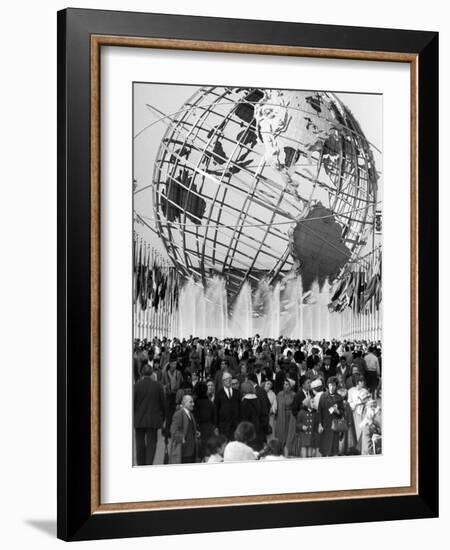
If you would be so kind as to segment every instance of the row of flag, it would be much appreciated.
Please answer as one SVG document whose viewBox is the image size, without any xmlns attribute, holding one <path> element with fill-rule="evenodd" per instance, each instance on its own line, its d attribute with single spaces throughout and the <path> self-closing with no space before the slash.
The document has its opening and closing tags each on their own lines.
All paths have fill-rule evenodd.
<svg viewBox="0 0 450 550">
<path fill-rule="evenodd" d="M 349 307 L 356 313 L 363 313 L 373 302 L 378 310 L 382 299 L 382 275 L 381 252 L 378 252 L 375 258 L 371 258 L 369 266 L 366 271 L 360 267 L 346 272 L 344 276 L 337 284 L 333 290 L 328 309 L 332 312 L 340 312 Z"/>
<path fill-rule="evenodd" d="M 148 306 L 157 310 L 163 303 L 168 312 L 176 311 L 178 306 L 179 294 L 179 283 L 177 274 L 175 269 L 167 265 L 161 265 L 159 255 L 144 242 L 135 238 L 134 243 L 133 266 L 133 298 L 134 304 L 139 303 L 142 310 L 146 310 Z"/>
</svg>

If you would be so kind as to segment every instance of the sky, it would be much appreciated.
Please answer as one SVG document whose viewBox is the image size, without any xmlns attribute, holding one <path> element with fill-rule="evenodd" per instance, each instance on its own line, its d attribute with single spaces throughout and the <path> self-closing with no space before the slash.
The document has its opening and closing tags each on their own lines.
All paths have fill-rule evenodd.
<svg viewBox="0 0 450 550">
<path fill-rule="evenodd" d="M 154 163 L 162 137 L 166 129 L 166 125 L 160 122 L 154 123 L 157 119 L 154 112 L 146 104 L 150 104 L 166 115 L 178 111 L 188 99 L 198 90 L 200 86 L 165 84 L 143 83 L 134 83 L 133 92 L 133 149 L 134 153 L 133 178 L 137 183 L 137 190 L 145 188 L 135 195 L 135 210 L 140 214 L 147 217 L 148 221 L 154 218 L 151 186 Z M 378 94 L 367 94 L 345 93 L 340 92 L 336 94 L 351 111 L 359 123 L 368 141 L 372 144 L 377 170 L 382 173 L 382 161 L 380 152 L 382 148 L 382 96 Z M 135 226 L 136 232 L 166 257 L 165 249 L 162 244 L 150 230 L 141 226 Z M 382 187 L 382 176 L 379 181 L 379 186 Z"/>
</svg>

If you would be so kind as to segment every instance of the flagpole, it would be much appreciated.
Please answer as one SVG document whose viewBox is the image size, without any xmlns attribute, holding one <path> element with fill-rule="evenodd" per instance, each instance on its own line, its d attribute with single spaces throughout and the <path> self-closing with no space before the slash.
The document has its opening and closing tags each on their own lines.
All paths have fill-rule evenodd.
<svg viewBox="0 0 450 550">
<path fill-rule="evenodd" d="M 152 307 L 151 292 L 150 281 L 152 276 L 151 263 L 152 247 L 149 243 L 148 247 L 147 262 L 147 275 L 146 279 L 147 299 L 147 336 L 149 340 L 152 340 L 152 313 L 153 309 Z"/>
<path fill-rule="evenodd" d="M 164 261 L 164 267 L 163 269 L 164 277 L 163 281 L 164 285 L 164 298 L 163 302 L 164 312 L 164 336 L 167 336 L 167 323 L 168 319 L 167 302 L 166 294 L 167 290 L 167 269 L 165 259 Z"/>
<path fill-rule="evenodd" d="M 166 268 L 167 273 L 166 286 L 166 296 L 167 298 L 166 302 L 167 306 L 167 336 L 169 339 L 169 336 L 171 328 L 171 289 L 170 270 L 168 266 Z M 169 292 L 168 296 L 167 292 Z"/>
<path fill-rule="evenodd" d="M 167 301 L 166 297 L 167 287 L 167 268 L 165 263 L 164 265 L 164 286 L 165 290 L 164 299 L 164 314 L 165 318 L 164 323 L 164 336 L 167 336 L 168 328 L 168 316 Z"/>
<path fill-rule="evenodd" d="M 370 308 L 372 320 L 372 327 L 371 336 L 373 341 L 377 340 L 376 339 L 376 310 L 375 305 L 373 299 L 373 297 L 371 297 L 370 302 Z M 373 273 L 374 259 L 375 251 L 373 251 L 371 258 L 371 263 L 370 267 L 371 275 L 371 277 Z"/>
<path fill-rule="evenodd" d="M 138 245 L 139 253 L 137 257 L 137 265 L 136 288 L 136 300 L 135 304 L 136 310 L 135 322 L 136 328 L 136 336 L 140 341 L 140 337 L 139 314 L 139 306 L 138 308 L 139 300 L 139 296 L 140 274 L 140 260 L 141 248 L 140 250 L 141 242 L 139 237 L 139 243 Z"/>
<path fill-rule="evenodd" d="M 136 252 L 137 240 L 134 234 L 133 251 L 133 287 L 132 291 L 133 291 L 132 297 L 133 303 L 133 343 L 136 336 L 136 303 L 135 299 L 136 293 L 136 288 L 135 288 L 137 281 L 136 272 L 137 274 L 136 256 Z"/>
<path fill-rule="evenodd" d="M 155 251 L 155 260 L 154 264 L 155 268 L 155 277 L 154 281 L 155 281 L 154 287 L 155 299 L 155 324 L 154 331 L 155 335 L 159 338 L 160 334 L 159 332 L 160 328 L 159 321 L 159 314 L 158 287 L 159 272 L 158 263 L 158 253 L 159 252 Z"/>
<path fill-rule="evenodd" d="M 157 254 L 157 260 L 158 278 L 157 295 L 158 300 L 157 301 L 158 309 L 157 307 L 158 315 L 158 336 L 160 339 L 162 334 L 161 325 L 162 320 L 161 311 L 160 296 L 159 292 L 160 288 L 160 278 L 161 274 L 160 261 L 160 256 L 158 251 Z"/>
<path fill-rule="evenodd" d="M 137 283 L 138 281 L 137 288 L 137 297 L 136 301 L 137 305 L 137 327 L 138 337 L 140 341 L 142 339 L 141 330 L 141 326 L 140 321 L 141 323 L 140 312 L 140 295 L 141 273 L 142 250 L 142 249 L 142 238 L 139 239 L 139 257 L 138 268 Z"/>
<path fill-rule="evenodd" d="M 155 309 L 153 305 L 154 296 L 154 292 L 153 288 L 154 288 L 155 273 L 154 269 L 155 263 L 155 251 L 156 250 L 152 249 L 151 259 L 152 271 L 152 282 L 150 290 L 151 294 L 151 302 L 152 306 L 151 313 L 151 324 L 152 336 L 155 337 L 156 335 L 155 325 L 156 323 L 156 313 Z"/>
<path fill-rule="evenodd" d="M 147 251 L 148 251 L 147 244 L 148 243 L 144 242 L 144 258 L 143 279 L 144 283 L 143 288 L 143 301 L 145 305 L 147 295 L 147 291 L 146 287 L 147 285 L 147 277 L 148 275 L 146 267 Z M 143 330 L 144 338 L 147 338 L 147 329 L 146 325 L 147 317 L 147 306 L 143 311 Z"/>
</svg>

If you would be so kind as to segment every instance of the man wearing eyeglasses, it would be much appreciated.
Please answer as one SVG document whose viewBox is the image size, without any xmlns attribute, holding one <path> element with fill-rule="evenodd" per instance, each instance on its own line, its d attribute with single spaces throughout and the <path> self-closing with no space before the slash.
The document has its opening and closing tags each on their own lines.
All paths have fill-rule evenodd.
<svg viewBox="0 0 450 550">
<path fill-rule="evenodd" d="M 234 436 L 234 432 L 239 422 L 240 406 L 240 395 L 238 390 L 232 388 L 232 373 L 225 371 L 222 376 L 222 383 L 223 387 L 216 394 L 215 401 L 217 417 L 218 427 L 220 433 L 226 436 L 228 440 L 232 440 Z"/>
</svg>

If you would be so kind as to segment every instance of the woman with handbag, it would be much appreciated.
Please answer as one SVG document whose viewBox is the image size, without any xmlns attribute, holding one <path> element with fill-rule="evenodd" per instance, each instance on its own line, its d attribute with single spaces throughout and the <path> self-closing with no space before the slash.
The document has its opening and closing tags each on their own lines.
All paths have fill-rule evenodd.
<svg viewBox="0 0 450 550">
<path fill-rule="evenodd" d="M 337 456 L 339 452 L 339 441 L 340 435 L 349 429 L 346 423 L 342 401 L 342 397 L 336 393 L 337 385 L 335 377 L 330 377 L 327 382 L 327 391 L 321 395 L 318 408 L 318 418 L 319 422 L 318 431 L 320 438 L 319 450 L 322 457 Z"/>
</svg>

